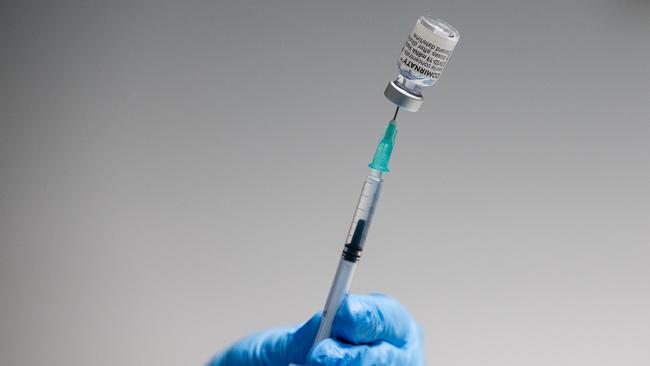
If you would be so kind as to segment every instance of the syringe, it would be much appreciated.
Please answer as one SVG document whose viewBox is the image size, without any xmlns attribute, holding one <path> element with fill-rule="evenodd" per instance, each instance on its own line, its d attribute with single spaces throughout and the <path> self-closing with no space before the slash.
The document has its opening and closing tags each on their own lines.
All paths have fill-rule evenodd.
<svg viewBox="0 0 650 366">
<path fill-rule="evenodd" d="M 397 106 L 394 116 L 387 126 L 384 136 L 377 146 L 373 160 L 369 165 L 370 171 L 364 183 L 332 285 L 327 298 L 319 329 L 314 341 L 312 348 L 323 340 L 331 336 L 332 324 L 337 311 L 349 291 L 357 264 L 360 259 L 363 248 L 380 194 L 383 183 L 383 175 L 389 171 L 388 166 L 396 136 L 396 116 L 401 107 L 406 110 L 414 112 L 418 110 L 423 101 L 421 90 L 436 83 L 445 67 L 459 39 L 459 32 L 445 21 L 428 16 L 419 17 L 412 32 L 402 49 L 398 62 L 399 74 L 395 80 L 389 83 L 384 93 L 388 100 Z"/>
<path fill-rule="evenodd" d="M 387 125 L 384 136 L 378 145 L 372 161 L 369 165 L 370 171 L 365 180 L 350 227 L 345 245 L 326 302 L 318 332 L 314 341 L 314 345 L 325 339 L 330 337 L 333 320 L 340 305 L 349 291 L 357 264 L 360 259 L 364 244 L 380 194 L 383 183 L 383 175 L 389 171 L 388 166 L 397 132 L 396 119 L 399 108 L 398 106 L 393 117 Z"/>
</svg>

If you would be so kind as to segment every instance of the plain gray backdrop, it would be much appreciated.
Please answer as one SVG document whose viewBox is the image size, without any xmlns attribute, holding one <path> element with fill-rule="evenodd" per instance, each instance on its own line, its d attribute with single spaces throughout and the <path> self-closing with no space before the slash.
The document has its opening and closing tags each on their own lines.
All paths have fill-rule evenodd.
<svg viewBox="0 0 650 366">
<path fill-rule="evenodd" d="M 401 300 L 425 330 L 428 364 L 449 366 L 650 365 L 650 2 L 643 0 L 236 1 L 65 1 L 2 1 L 0 17 L 0 365 L 200 365 L 236 339 L 260 329 L 300 323 L 322 308 L 371 154 L 394 108 L 382 96 L 384 85 L 396 75 L 396 56 L 419 15 L 430 13 L 458 27 L 462 38 L 440 82 L 425 92 L 425 104 L 417 114 L 401 112 L 394 160 L 352 290 L 359 293 L 384 292 Z"/>
</svg>

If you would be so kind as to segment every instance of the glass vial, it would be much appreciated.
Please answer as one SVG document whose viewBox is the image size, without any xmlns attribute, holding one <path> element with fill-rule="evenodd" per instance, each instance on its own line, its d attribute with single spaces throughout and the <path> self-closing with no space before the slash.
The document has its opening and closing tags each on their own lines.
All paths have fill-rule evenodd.
<svg viewBox="0 0 650 366">
<path fill-rule="evenodd" d="M 402 49 L 397 63 L 400 73 L 395 80 L 389 83 L 384 94 L 390 101 L 406 110 L 416 112 L 424 101 L 421 93 L 423 87 L 427 87 L 436 83 L 445 68 L 454 49 L 459 40 L 460 36 L 456 29 L 444 21 L 428 16 L 423 16 L 418 19 L 413 30 L 407 39 Z"/>
</svg>

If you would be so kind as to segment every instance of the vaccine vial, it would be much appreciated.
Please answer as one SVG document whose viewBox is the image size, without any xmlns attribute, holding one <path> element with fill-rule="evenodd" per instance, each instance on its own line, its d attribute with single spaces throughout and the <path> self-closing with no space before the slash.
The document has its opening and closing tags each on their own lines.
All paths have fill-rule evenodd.
<svg viewBox="0 0 650 366">
<path fill-rule="evenodd" d="M 456 29 L 444 21 L 428 16 L 422 16 L 417 21 L 415 27 L 407 39 L 402 49 L 397 63 L 400 73 L 395 80 L 389 83 L 384 94 L 391 102 L 403 109 L 414 112 L 419 109 L 423 101 L 422 88 L 430 86 L 436 83 L 447 64 L 454 49 L 459 40 L 460 36 Z"/>
</svg>

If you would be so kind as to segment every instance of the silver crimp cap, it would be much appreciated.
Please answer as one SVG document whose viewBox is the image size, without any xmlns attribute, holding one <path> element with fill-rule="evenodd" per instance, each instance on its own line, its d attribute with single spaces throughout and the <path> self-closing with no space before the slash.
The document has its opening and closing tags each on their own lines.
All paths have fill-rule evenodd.
<svg viewBox="0 0 650 366">
<path fill-rule="evenodd" d="M 384 92 L 385 97 L 394 104 L 408 111 L 415 112 L 419 109 L 423 102 L 423 98 L 422 95 L 418 95 L 411 92 L 399 86 L 395 81 L 391 81 L 387 86 Z"/>
</svg>

